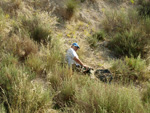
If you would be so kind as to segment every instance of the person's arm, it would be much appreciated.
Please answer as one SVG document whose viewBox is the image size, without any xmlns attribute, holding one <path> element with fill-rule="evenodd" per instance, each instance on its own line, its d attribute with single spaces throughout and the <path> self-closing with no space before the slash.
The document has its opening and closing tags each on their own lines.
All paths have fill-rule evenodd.
<svg viewBox="0 0 150 113">
<path fill-rule="evenodd" d="M 79 59 L 75 57 L 72 59 L 76 61 L 74 62 L 76 62 L 82 66 L 84 66 L 80 59 Z"/>
<path fill-rule="evenodd" d="M 88 68 L 88 66 L 84 65 L 81 61 L 81 60 L 75 57 L 72 59 L 75 60 L 77 63 L 86 68 Z"/>
</svg>

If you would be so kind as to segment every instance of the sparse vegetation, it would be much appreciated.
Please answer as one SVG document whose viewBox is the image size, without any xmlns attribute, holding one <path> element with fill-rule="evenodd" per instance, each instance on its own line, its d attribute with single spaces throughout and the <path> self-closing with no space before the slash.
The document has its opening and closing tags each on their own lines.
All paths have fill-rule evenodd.
<svg viewBox="0 0 150 113">
<path fill-rule="evenodd" d="M 78 2 L 75 0 L 67 0 L 66 7 L 66 19 L 69 20 L 70 20 L 75 13 L 76 10 L 78 6 Z"/>
<path fill-rule="evenodd" d="M 94 3 L 97 1 L 95 0 L 80 0 L 82 4 L 83 3 L 86 1 L 88 1 Z"/>
<path fill-rule="evenodd" d="M 132 57 L 130 58 L 127 57 L 123 60 L 118 60 L 114 62 L 112 68 L 110 69 L 114 72 L 115 78 L 119 80 L 120 78 L 120 80 L 129 81 L 133 81 L 138 83 L 139 82 L 146 81 L 150 79 L 149 73 L 147 69 L 146 70 L 147 64 L 146 66 L 146 61 L 141 59 L 139 55 L 137 58 Z"/>
<path fill-rule="evenodd" d="M 129 30 L 131 28 L 132 24 L 129 17 L 127 12 L 123 11 L 119 11 L 115 10 L 114 11 L 110 11 L 106 12 L 106 13 L 105 17 L 106 16 L 102 23 L 103 28 L 104 30 L 112 35 L 118 32 L 120 33 L 126 30 Z"/>
<path fill-rule="evenodd" d="M 46 108 L 51 105 L 50 101 L 50 92 L 43 89 L 42 85 L 38 83 L 34 82 L 31 81 L 30 76 L 31 76 L 35 73 L 31 73 L 33 72 L 27 70 L 23 67 L 16 62 L 18 62 L 17 58 L 12 55 L 6 54 L 4 54 L 2 60 L 0 67 L 2 69 L 0 79 L 0 95 L 2 95 L 2 101 L 6 103 L 8 107 L 6 109 L 7 111 L 12 112 L 17 112 L 15 111 L 22 112 L 31 112 L 40 111 L 44 111 L 43 107 L 44 108 Z M 34 102 L 31 102 L 32 101 Z"/>
<path fill-rule="evenodd" d="M 150 104 L 150 84 L 147 84 L 147 88 L 143 93 L 143 101 L 149 104 Z"/>
<path fill-rule="evenodd" d="M 108 43 L 110 49 L 116 52 L 116 55 L 120 57 L 121 56 L 127 56 L 131 57 L 132 55 L 135 57 L 136 57 L 140 54 L 143 58 L 146 55 L 149 50 L 149 44 L 150 46 L 149 39 L 149 33 L 146 31 L 150 28 L 148 27 L 149 23 L 149 19 L 144 19 L 142 20 L 138 15 L 137 11 L 130 9 L 129 12 L 119 11 L 114 11 L 112 14 L 108 15 L 108 14 L 112 12 L 106 13 L 106 17 L 108 17 L 103 21 L 103 25 L 104 29 L 108 34 L 111 38 L 110 39 L 109 45 Z M 139 19 L 139 20 L 137 19 L 138 17 Z M 145 24 L 146 23 L 148 24 Z"/>
<path fill-rule="evenodd" d="M 31 38 L 32 38 L 36 41 L 40 43 L 41 42 L 47 43 L 46 42 L 46 41 L 50 41 L 51 39 L 51 33 L 50 29 L 51 31 L 49 23 L 45 23 L 45 25 L 41 25 L 43 24 L 40 19 L 41 18 L 35 17 L 31 17 L 31 19 L 27 19 L 25 17 L 25 19 L 23 18 L 22 22 L 26 29 L 29 33 Z"/>
<path fill-rule="evenodd" d="M 98 46 L 97 45 L 99 41 L 103 41 L 106 37 L 105 38 L 106 35 L 104 31 L 100 31 L 95 33 L 90 37 L 89 36 L 88 41 L 90 45 L 90 46 L 94 48 Z"/>
<path fill-rule="evenodd" d="M 83 86 L 81 90 L 81 91 L 76 94 L 77 98 L 77 105 L 78 109 L 79 109 L 83 112 L 88 112 L 86 113 L 95 112 L 117 112 L 121 113 L 122 111 L 127 112 L 135 112 L 135 113 L 139 111 L 142 112 L 143 110 L 141 102 L 143 101 L 139 100 L 139 94 L 135 89 L 134 91 L 128 87 L 129 88 L 120 88 L 116 85 L 106 86 L 102 85 L 104 84 L 94 83 L 90 81 L 86 83 L 88 84 Z"/>
<path fill-rule="evenodd" d="M 123 56 L 127 56 L 131 57 L 133 55 L 134 57 L 138 57 L 136 56 L 141 55 L 143 57 L 146 53 L 146 51 L 147 53 L 146 48 L 148 45 L 149 44 L 147 38 L 145 34 L 143 34 L 143 32 L 139 30 L 132 29 L 129 31 L 125 31 L 121 33 L 117 33 L 110 41 L 109 44 L 109 48 L 116 52 L 117 55 L 120 56 L 118 55 Z"/>
<path fill-rule="evenodd" d="M 86 0 L 69 0 L 66 2 L 61 4 L 59 0 L 60 4 L 66 6 L 66 19 L 71 20 L 62 25 L 62 23 L 57 24 L 57 19 L 52 11 L 55 10 L 55 5 L 47 0 L 37 0 L 33 1 L 29 0 L 1 0 L 0 3 L 0 77 L 0 112 L 3 113 L 55 113 L 59 112 L 70 113 L 113 113 L 111 112 L 120 113 L 148 113 L 150 110 L 149 106 L 150 104 L 150 86 L 145 87 L 148 82 L 149 85 L 150 73 L 147 67 L 149 64 L 145 58 L 150 56 L 148 54 L 150 41 L 150 18 L 148 17 L 149 13 L 149 2 L 142 2 L 134 5 L 141 5 L 137 12 L 133 7 L 127 11 L 125 8 L 120 10 L 110 11 L 106 13 L 104 21 L 96 21 L 99 19 L 94 16 L 97 12 L 93 12 L 91 16 L 86 12 L 97 11 L 102 15 L 102 10 L 99 6 L 99 0 L 88 0 L 84 2 Z M 78 54 L 81 59 L 88 60 L 84 57 L 94 56 L 91 62 L 96 63 L 95 59 L 101 60 L 100 56 L 95 55 L 95 49 L 100 41 L 108 41 L 108 47 L 118 55 L 122 59 L 114 60 L 111 68 L 114 78 L 113 82 L 110 84 L 105 84 L 97 80 L 93 80 L 89 76 L 74 72 L 69 68 L 65 64 L 64 58 L 65 48 L 69 46 L 73 42 L 78 40 L 81 48 Z M 87 18 L 86 22 L 79 20 L 80 12 L 75 19 L 71 19 L 76 12 L 79 5 L 83 5 L 78 11 L 82 9 L 81 16 Z M 94 21 L 101 22 L 100 25 L 101 29 L 93 34 L 96 28 L 93 28 Z M 128 2 L 127 0 L 114 0 L 113 2 L 115 6 Z M 100 2 L 104 4 L 102 5 L 109 4 L 104 0 Z M 93 47 L 92 51 L 87 47 L 89 46 Z M 92 15 L 92 21 L 88 20 Z M 134 3 L 134 0 L 128 1 Z M 92 1 L 93 5 L 90 7 Z M 138 14 L 142 15 L 143 17 L 139 16 Z M 87 37 L 89 42 L 87 44 Z M 92 8 L 92 10 L 88 9 L 87 8 Z"/>
<path fill-rule="evenodd" d="M 139 0 L 140 6 L 138 10 L 140 15 L 143 16 L 149 16 L 150 18 L 150 1 L 148 0 L 143 0 L 141 1 Z"/>
</svg>

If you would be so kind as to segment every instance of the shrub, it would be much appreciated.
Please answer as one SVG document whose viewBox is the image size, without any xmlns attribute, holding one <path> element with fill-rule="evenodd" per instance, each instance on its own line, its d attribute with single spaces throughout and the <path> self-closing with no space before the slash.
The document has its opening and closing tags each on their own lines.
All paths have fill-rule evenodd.
<svg viewBox="0 0 150 113">
<path fill-rule="evenodd" d="M 39 0 L 34 1 L 28 0 L 24 1 L 28 3 L 27 4 L 33 7 L 34 7 L 35 10 L 40 10 L 50 12 L 51 10 L 50 6 L 51 4 L 52 3 L 47 0 L 41 0 L 43 1 Z"/>
<path fill-rule="evenodd" d="M 93 48 L 97 47 L 98 42 L 101 40 L 103 41 L 104 40 L 106 35 L 104 31 L 100 31 L 95 33 L 90 37 L 89 36 L 88 41 L 91 47 L 95 47 Z"/>
<path fill-rule="evenodd" d="M 19 38 L 16 36 L 17 37 L 13 36 L 15 37 L 11 37 L 11 39 L 6 39 L 3 41 L 5 50 L 6 51 L 13 54 L 18 56 L 20 59 L 20 60 L 24 61 L 30 54 L 34 54 L 37 53 L 38 49 L 37 44 L 35 42 L 28 38 Z"/>
<path fill-rule="evenodd" d="M 40 42 L 44 41 L 42 42 L 46 43 L 46 41 L 50 41 L 51 37 L 50 34 L 51 34 L 49 30 L 41 26 L 36 26 L 34 30 L 33 31 L 32 33 L 31 31 L 31 38 L 32 38 L 36 41 L 40 43 Z"/>
<path fill-rule="evenodd" d="M 42 22 L 42 21 L 37 15 L 36 17 L 24 18 L 22 18 L 22 23 L 25 28 L 29 33 L 31 38 L 38 42 L 38 43 L 42 42 L 46 43 L 51 40 L 51 27 L 50 29 L 51 25 L 50 26 L 49 22 L 45 21 L 48 23 L 44 23 L 46 22 L 43 20 L 44 22 Z"/>
<path fill-rule="evenodd" d="M 45 46 L 41 46 L 41 51 L 40 51 L 42 55 L 44 62 L 46 62 L 46 70 L 49 70 L 47 71 L 51 70 L 51 71 L 55 69 L 56 66 L 61 64 L 62 63 L 64 58 L 63 57 L 63 51 L 64 53 L 63 49 L 64 50 L 60 39 L 56 36 L 54 39 L 53 37 L 50 43 L 49 43 Z"/>
<path fill-rule="evenodd" d="M 126 1 L 124 0 L 107 0 L 108 2 L 115 3 L 122 3 Z"/>
<path fill-rule="evenodd" d="M 126 112 L 143 112 L 143 107 L 142 102 L 140 99 L 140 94 L 138 91 L 138 90 L 130 88 L 131 87 L 125 88 L 127 87 L 121 87 L 117 85 L 106 85 L 96 82 L 98 83 L 91 81 L 86 81 L 86 84 L 81 86 L 78 91 L 78 92 L 75 93 L 76 101 L 75 109 L 83 112 L 90 113 L 96 112 L 99 113 L 115 112 L 119 113 Z"/>
<path fill-rule="evenodd" d="M 126 30 L 130 30 L 131 27 L 136 27 L 140 25 L 141 25 L 140 20 L 139 16 L 138 18 L 138 13 L 135 9 L 131 8 L 130 8 L 126 11 L 122 9 L 118 10 L 120 11 L 116 10 L 108 11 L 105 13 L 105 17 L 103 21 L 102 22 L 102 26 L 105 31 L 111 35 L 109 36 L 112 36 L 117 33 L 120 32 L 120 33 L 126 31 Z"/>
<path fill-rule="evenodd" d="M 72 70 L 71 70 L 66 66 L 59 65 L 55 65 L 55 69 L 54 67 L 53 70 L 52 69 L 50 73 L 48 73 L 47 77 L 48 81 L 50 81 L 52 88 L 56 91 L 60 90 L 62 88 L 60 88 L 62 85 L 63 81 L 70 79 L 72 74 Z"/>
<path fill-rule="evenodd" d="M 5 109 L 3 104 L 0 103 L 0 112 L 2 113 L 6 113 Z"/>
<path fill-rule="evenodd" d="M 127 83 L 129 81 L 140 82 L 147 81 L 150 77 L 149 78 L 147 68 L 146 61 L 141 59 L 139 55 L 137 58 L 132 57 L 130 58 L 126 57 L 124 60 L 118 60 L 114 62 L 111 68 L 111 69 L 115 76 L 115 79 L 126 81 L 127 79 Z"/>
<path fill-rule="evenodd" d="M 63 108 L 68 106 L 69 108 L 73 103 L 75 100 L 74 95 L 75 97 L 75 81 L 74 83 L 73 79 L 68 79 L 63 81 L 61 86 L 59 90 L 61 92 L 57 94 L 54 98 L 55 108 L 59 109 L 57 108 L 65 109 Z"/>
<path fill-rule="evenodd" d="M 135 57 L 137 57 L 140 53 L 142 57 L 147 54 L 148 50 L 147 52 L 146 46 L 147 47 L 149 43 L 149 39 L 147 39 L 147 37 L 143 31 L 142 33 L 142 30 L 130 29 L 132 30 L 121 32 L 123 33 L 118 33 L 110 40 L 109 45 L 108 43 L 110 49 L 114 51 L 119 56 L 129 56 L 129 57 L 133 55 Z"/>
<path fill-rule="evenodd" d="M 144 0 L 139 3 L 141 3 L 139 9 L 138 7 L 139 15 L 144 16 L 150 16 L 150 1 L 148 0 Z"/>
<path fill-rule="evenodd" d="M 11 16 L 18 16 L 17 13 L 18 10 L 22 8 L 22 5 L 23 1 L 21 0 L 9 0 L 7 1 L 3 0 L 0 2 L 0 6 L 3 10 L 3 11 Z"/>
<path fill-rule="evenodd" d="M 148 83 L 147 88 L 143 93 L 143 98 L 142 98 L 144 102 L 149 103 L 150 105 L 150 83 L 149 85 Z"/>
<path fill-rule="evenodd" d="M 4 12 L 0 7 L 0 34 L 1 36 L 5 36 L 6 34 L 6 32 L 7 34 L 10 29 L 9 26 L 10 28 L 10 23 L 8 23 L 12 20 L 9 19 L 9 15 L 4 13 Z M 6 31 L 6 29 L 7 29 L 7 30 Z"/>
<path fill-rule="evenodd" d="M 82 3 L 86 1 L 87 0 L 80 0 L 81 2 Z"/>
<path fill-rule="evenodd" d="M 150 103 L 150 84 L 148 83 L 146 88 L 142 93 L 142 97 L 143 103 L 146 109 L 146 111 L 150 111 L 150 107 L 149 109 Z"/>
<path fill-rule="evenodd" d="M 78 2 L 75 0 L 68 0 L 66 4 L 66 19 L 70 20 L 71 18 L 74 14 L 78 6 Z"/>
<path fill-rule="evenodd" d="M 81 2 L 82 3 L 86 1 L 92 2 L 93 3 L 97 1 L 95 0 L 80 0 Z"/>
<path fill-rule="evenodd" d="M 106 12 L 104 20 L 102 21 L 102 25 L 105 31 L 111 34 L 118 32 L 122 32 L 129 29 L 131 26 L 130 19 L 129 21 L 128 13 L 124 11 L 119 11 L 113 10 L 115 11 L 107 12 Z"/>
<path fill-rule="evenodd" d="M 10 58 L 13 56 L 8 56 L 8 62 L 5 57 L 2 59 L 2 63 L 0 65 L 1 70 L 0 75 L 1 73 L 0 80 L 0 88 L 1 86 L 0 94 L 3 98 L 2 97 L 3 101 L 7 103 L 8 108 L 5 109 L 10 112 L 23 112 L 21 113 L 29 112 L 27 113 L 34 112 L 43 112 L 51 108 L 51 97 L 49 96 L 52 96 L 49 90 L 44 88 L 41 83 L 31 82 L 30 75 L 31 77 L 33 73 L 32 72 L 27 70 L 23 67 L 19 66 L 13 62 L 17 59 L 14 57 L 15 58 Z"/>
<path fill-rule="evenodd" d="M 149 33 L 150 29 L 150 18 L 149 17 L 144 19 L 143 20 L 143 27 L 142 25 L 143 33 L 144 31 L 149 38 L 150 36 L 150 31 Z M 150 39 L 146 40 L 149 41 L 149 40 Z"/>
<path fill-rule="evenodd" d="M 26 66 L 33 70 L 34 71 L 38 74 L 42 74 L 44 71 L 46 63 L 42 61 L 42 60 L 37 54 L 35 55 L 30 55 L 25 62 Z"/>
</svg>

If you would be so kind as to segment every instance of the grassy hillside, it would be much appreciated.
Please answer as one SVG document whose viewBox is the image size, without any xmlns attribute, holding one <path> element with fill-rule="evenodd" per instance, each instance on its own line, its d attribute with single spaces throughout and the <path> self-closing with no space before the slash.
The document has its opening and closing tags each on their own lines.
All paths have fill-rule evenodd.
<svg viewBox="0 0 150 113">
<path fill-rule="evenodd" d="M 150 1 L 146 0 L 65 0 L 1 0 L 0 3 L 0 113 L 57 113 L 61 112 L 68 113 L 138 113 L 150 113 L 150 55 Z M 94 68 L 107 68 L 111 70 L 113 74 L 113 82 L 110 84 L 106 84 L 100 81 L 91 79 L 88 75 L 84 75 L 76 72 L 72 73 L 65 63 L 65 52 L 70 47 L 73 42 L 78 42 L 81 48 L 78 52 L 80 59 L 86 64 Z"/>
</svg>

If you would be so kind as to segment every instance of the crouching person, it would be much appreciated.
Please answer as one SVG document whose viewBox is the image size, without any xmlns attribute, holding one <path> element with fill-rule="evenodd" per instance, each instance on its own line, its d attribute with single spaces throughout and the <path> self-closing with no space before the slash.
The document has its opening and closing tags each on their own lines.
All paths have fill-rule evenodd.
<svg viewBox="0 0 150 113">
<path fill-rule="evenodd" d="M 73 71 L 77 70 L 75 71 L 81 71 L 79 70 L 83 67 L 87 69 L 89 67 L 83 64 L 83 63 L 79 58 L 76 52 L 79 48 L 80 49 L 79 45 L 77 43 L 73 43 L 71 47 L 71 48 L 68 49 L 66 55 L 66 60 L 68 64 L 69 68 L 73 69 Z"/>
</svg>

